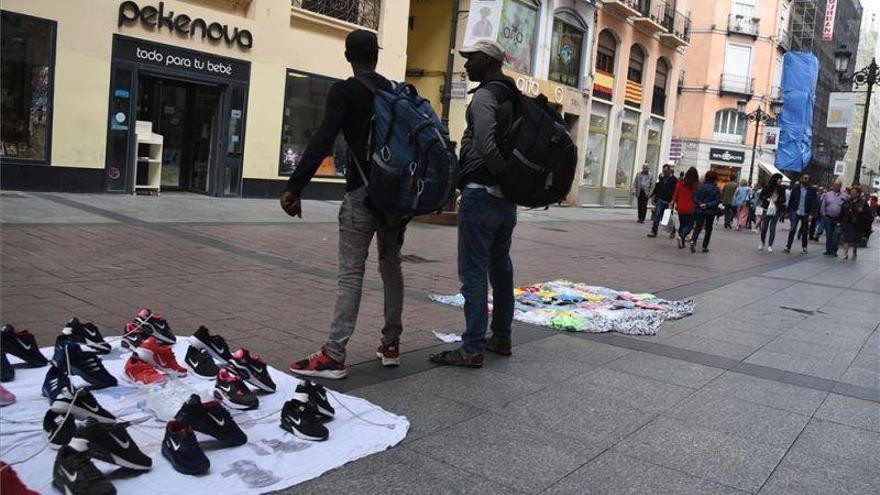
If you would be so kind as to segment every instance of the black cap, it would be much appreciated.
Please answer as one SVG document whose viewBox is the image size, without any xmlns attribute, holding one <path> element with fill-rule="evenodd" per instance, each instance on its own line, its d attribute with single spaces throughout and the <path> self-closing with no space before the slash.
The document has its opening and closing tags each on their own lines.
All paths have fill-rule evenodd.
<svg viewBox="0 0 880 495">
<path fill-rule="evenodd" d="M 368 56 L 372 55 L 374 56 L 378 55 L 379 46 L 376 34 L 373 32 L 365 30 L 354 30 L 346 38 L 345 45 L 347 53 L 354 55 Z"/>
</svg>

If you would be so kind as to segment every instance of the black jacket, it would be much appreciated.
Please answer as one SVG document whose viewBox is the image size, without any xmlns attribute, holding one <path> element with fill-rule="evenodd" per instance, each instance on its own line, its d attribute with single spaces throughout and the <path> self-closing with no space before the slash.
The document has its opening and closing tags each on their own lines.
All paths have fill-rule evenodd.
<svg viewBox="0 0 880 495">
<path fill-rule="evenodd" d="M 473 97 L 466 111 L 466 119 L 467 127 L 462 137 L 459 163 L 461 170 L 460 185 L 464 186 L 471 182 L 490 186 L 497 185 L 499 181 L 497 177 L 506 164 L 504 153 L 507 138 L 512 126 L 514 113 L 514 97 L 519 94 L 514 81 L 505 75 L 482 83 L 473 91 Z M 505 87 L 493 80 L 505 83 Z"/>
<path fill-rule="evenodd" d="M 315 174 L 324 158 L 330 155 L 337 136 L 341 131 L 349 147 L 351 152 L 361 165 L 366 176 L 370 175 L 370 161 L 366 159 L 370 124 L 373 114 L 373 94 L 365 85 L 354 78 L 337 82 L 330 87 L 326 102 L 326 111 L 321 125 L 311 137 L 305 150 L 289 179 L 287 189 L 294 192 L 299 196 Z M 346 191 L 352 191 L 363 185 L 363 181 L 354 163 L 350 163 L 346 171 Z M 380 74 L 373 73 L 362 76 L 369 79 L 378 89 L 391 90 L 393 85 Z"/>
<path fill-rule="evenodd" d="M 652 195 L 658 199 L 668 202 L 671 201 L 678 181 L 677 178 L 672 175 L 668 176 L 668 177 L 661 175 L 658 179 L 653 191 Z"/>
<path fill-rule="evenodd" d="M 777 185 L 778 186 L 774 189 L 768 186 L 763 187 L 759 196 L 760 206 L 765 209 L 769 208 L 770 199 L 775 191 L 777 196 L 775 203 L 776 205 L 777 215 L 781 214 L 785 209 L 785 186 Z"/>
<path fill-rule="evenodd" d="M 806 191 L 805 210 L 805 215 L 811 215 L 818 206 L 818 196 L 816 188 L 812 186 L 807 186 Z M 796 213 L 798 210 L 800 200 L 801 188 L 801 184 L 792 185 L 791 193 L 788 204 L 788 213 Z"/>
</svg>

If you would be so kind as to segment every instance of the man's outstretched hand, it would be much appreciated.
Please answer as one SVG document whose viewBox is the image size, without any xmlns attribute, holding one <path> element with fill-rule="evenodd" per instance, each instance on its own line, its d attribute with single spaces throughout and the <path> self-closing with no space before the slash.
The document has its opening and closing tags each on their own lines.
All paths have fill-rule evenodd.
<svg viewBox="0 0 880 495">
<path fill-rule="evenodd" d="M 297 217 L 302 218 L 302 207 L 300 198 L 293 192 L 286 189 L 282 194 L 280 201 L 282 209 L 289 215 L 292 217 Z"/>
</svg>

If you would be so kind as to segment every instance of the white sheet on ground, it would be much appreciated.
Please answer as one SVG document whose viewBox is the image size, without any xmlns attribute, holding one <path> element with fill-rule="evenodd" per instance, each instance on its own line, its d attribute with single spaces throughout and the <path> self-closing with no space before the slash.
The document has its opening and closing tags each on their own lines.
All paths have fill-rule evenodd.
<svg viewBox="0 0 880 495">
<path fill-rule="evenodd" d="M 104 358 L 104 365 L 120 382 L 119 386 L 93 392 L 100 404 L 121 419 L 138 423 L 130 426 L 128 431 L 141 450 L 153 459 L 153 469 L 137 476 L 109 474 L 120 495 L 178 495 L 182 493 L 254 494 L 283 489 L 316 477 L 327 471 L 368 455 L 390 448 L 403 440 L 409 428 L 409 422 L 405 417 L 392 414 L 362 399 L 329 391 L 329 400 L 336 410 L 336 418 L 326 424 L 330 434 L 326 442 L 309 442 L 300 439 L 280 428 L 280 411 L 285 401 L 289 400 L 299 382 L 297 378 L 270 368 L 270 373 L 279 388 L 275 394 L 259 395 L 260 405 L 257 410 L 231 413 L 248 436 L 248 444 L 233 448 L 219 448 L 209 436 L 197 435 L 212 466 L 205 476 L 189 476 L 176 472 L 160 452 L 165 423 L 158 420 L 149 406 L 161 403 L 146 397 L 170 397 L 167 401 L 177 403 L 164 409 L 176 410 L 181 403 L 171 397 L 186 397 L 191 389 L 207 400 L 212 400 L 213 382 L 192 376 L 173 380 L 163 387 L 134 386 L 121 379 L 123 365 L 129 354 L 114 344 L 114 351 Z M 45 445 L 41 425 L 49 403 L 41 394 L 42 382 L 48 367 L 32 369 L 17 369 L 15 380 L 3 385 L 17 396 L 17 402 L 0 410 L 0 441 L 3 461 L 9 463 L 26 458 Z M 54 493 L 51 472 L 57 451 L 47 448 L 33 459 L 13 467 L 27 486 L 42 493 Z M 178 361 L 182 364 L 189 340 L 183 336 L 174 347 Z M 95 461 L 99 469 L 107 473 L 116 470 L 115 466 Z M 45 348 L 42 353 L 51 357 L 51 349 Z M 82 383 L 76 376 L 74 384 Z"/>
</svg>

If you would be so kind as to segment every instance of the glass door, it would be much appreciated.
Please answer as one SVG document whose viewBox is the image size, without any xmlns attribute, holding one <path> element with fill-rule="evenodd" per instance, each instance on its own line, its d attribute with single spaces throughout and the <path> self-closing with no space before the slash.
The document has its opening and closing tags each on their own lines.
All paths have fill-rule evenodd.
<svg viewBox="0 0 880 495">
<path fill-rule="evenodd" d="M 190 189 L 196 192 L 209 193 L 211 164 L 216 158 L 214 148 L 216 143 L 219 100 L 219 94 L 216 87 L 204 86 L 196 86 L 193 103 L 193 124 L 191 128 L 192 156 L 190 175 Z"/>
<path fill-rule="evenodd" d="M 235 87 L 230 90 L 231 98 L 226 143 L 225 156 L 220 179 L 222 188 L 217 194 L 223 196 L 238 196 L 241 192 L 241 175 L 243 156 L 244 132 L 244 119 L 246 92 L 245 87 Z"/>
</svg>

